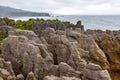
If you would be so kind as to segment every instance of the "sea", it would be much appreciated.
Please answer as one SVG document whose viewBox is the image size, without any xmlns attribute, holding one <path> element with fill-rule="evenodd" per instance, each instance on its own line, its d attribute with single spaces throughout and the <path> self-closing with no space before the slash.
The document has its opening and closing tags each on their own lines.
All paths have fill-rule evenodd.
<svg viewBox="0 0 120 80">
<path fill-rule="evenodd" d="M 31 18 L 42 18 L 46 20 L 49 19 L 58 19 L 62 21 L 68 21 L 74 24 L 76 24 L 78 20 L 81 20 L 83 25 L 84 25 L 85 29 L 89 29 L 98 30 L 98 29 L 105 30 L 120 30 L 120 15 L 56 15 L 58 16 L 43 17 L 11 17 L 12 19 L 19 20 L 27 20 Z"/>
</svg>

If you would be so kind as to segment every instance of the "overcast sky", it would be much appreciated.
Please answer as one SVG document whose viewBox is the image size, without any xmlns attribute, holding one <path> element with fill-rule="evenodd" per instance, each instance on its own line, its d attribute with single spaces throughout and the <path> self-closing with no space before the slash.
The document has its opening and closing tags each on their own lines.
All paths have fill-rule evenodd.
<svg viewBox="0 0 120 80">
<path fill-rule="evenodd" d="M 33 11 L 40 12 L 45 12 L 59 14 L 69 14 L 67 15 L 74 14 L 90 14 L 88 15 L 93 14 L 102 14 L 100 15 L 105 14 L 120 14 L 120 0 L 0 0 L 0 5 L 8 6 L 21 9 Z"/>
</svg>

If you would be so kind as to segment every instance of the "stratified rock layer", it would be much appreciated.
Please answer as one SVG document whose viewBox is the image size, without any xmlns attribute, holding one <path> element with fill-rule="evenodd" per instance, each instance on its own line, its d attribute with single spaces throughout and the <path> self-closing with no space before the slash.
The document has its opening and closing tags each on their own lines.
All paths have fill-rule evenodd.
<svg viewBox="0 0 120 80">
<path fill-rule="evenodd" d="M 41 30 L 41 33 L 37 36 L 34 32 L 25 30 L 15 30 L 8 32 L 9 36 L 5 39 L 3 41 L 1 44 L 1 52 L 0 56 L 6 60 L 11 62 L 15 73 L 17 76 L 17 80 L 26 78 L 26 80 L 73 80 L 111 80 L 111 79 L 107 70 L 102 70 L 104 69 L 108 69 L 109 67 L 109 63 L 107 60 L 107 58 L 104 53 L 99 47 L 95 41 L 91 36 L 88 36 L 80 32 L 79 33 L 79 28 L 73 30 L 69 29 L 63 30 L 55 30 L 52 28 L 47 28 L 43 30 Z M 92 76 L 96 74 L 96 77 Z"/>
<path fill-rule="evenodd" d="M 2 58 L 0 58 L 0 80 L 15 80 L 15 76 L 14 72 L 12 68 L 11 62 L 10 61 L 6 61 Z"/>
<path fill-rule="evenodd" d="M 107 57 L 107 59 L 109 62 L 110 66 L 109 71 L 111 75 L 112 79 L 113 80 L 120 80 L 120 75 L 119 77 L 120 73 L 120 31 L 112 31 L 106 30 L 108 31 L 94 30 L 87 30 L 85 33 L 85 34 L 93 36 L 93 37 L 97 43 L 103 51 Z"/>
</svg>

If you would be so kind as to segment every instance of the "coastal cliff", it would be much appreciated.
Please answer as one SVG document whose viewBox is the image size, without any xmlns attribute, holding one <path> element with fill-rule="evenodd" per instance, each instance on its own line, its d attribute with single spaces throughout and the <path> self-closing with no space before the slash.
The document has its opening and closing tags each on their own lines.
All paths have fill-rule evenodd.
<svg viewBox="0 0 120 80">
<path fill-rule="evenodd" d="M 84 31 L 84 27 L 81 22 L 82 21 L 78 21 L 76 25 L 72 24 L 68 22 L 63 22 L 56 20 L 34 20 L 32 24 L 32 20 L 29 21 L 30 25 L 25 29 L 27 30 L 20 30 L 24 28 L 29 25 L 20 26 L 18 29 L 17 23 L 15 24 L 10 24 L 14 22 L 14 20 L 10 20 L 0 19 L 0 25 L 1 35 L 8 35 L 1 38 L 2 42 L 1 40 L 0 51 L 0 79 L 5 80 L 118 80 L 120 79 L 119 75 L 120 75 L 119 69 L 120 63 L 119 55 L 120 49 L 120 31 L 114 31 L 88 30 Z"/>
<path fill-rule="evenodd" d="M 49 13 L 37 12 L 28 11 L 20 9 L 18 9 L 6 6 L 1 6 L 0 4 L 0 17 L 8 16 L 9 17 L 17 17 L 30 16 L 34 16 L 32 17 L 37 16 L 37 17 L 40 16 L 50 16 L 50 14 Z"/>
</svg>

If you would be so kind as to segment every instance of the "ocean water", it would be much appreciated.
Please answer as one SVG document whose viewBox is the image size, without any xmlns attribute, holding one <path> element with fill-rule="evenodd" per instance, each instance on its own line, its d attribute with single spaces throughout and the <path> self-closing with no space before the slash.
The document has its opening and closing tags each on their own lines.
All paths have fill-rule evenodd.
<svg viewBox="0 0 120 80">
<path fill-rule="evenodd" d="M 74 24 L 77 24 L 75 23 L 79 20 L 81 20 L 83 25 L 84 25 L 85 29 L 94 29 L 109 30 L 120 30 L 120 15 L 70 15 L 64 16 L 66 15 L 62 16 L 61 15 L 57 16 L 45 17 L 12 17 L 12 19 L 19 20 L 28 20 L 30 18 L 36 18 L 51 19 L 58 19 L 62 21 L 68 21 Z"/>
</svg>

